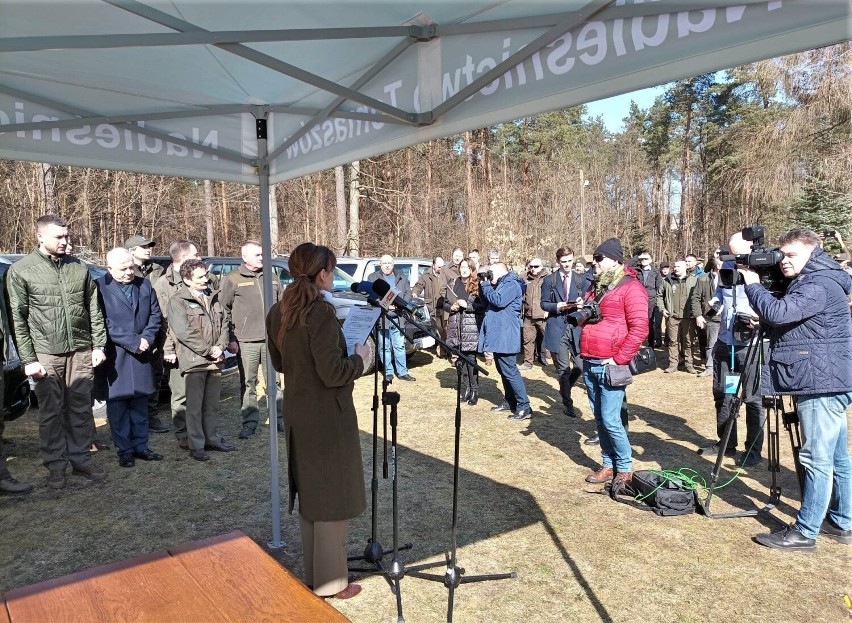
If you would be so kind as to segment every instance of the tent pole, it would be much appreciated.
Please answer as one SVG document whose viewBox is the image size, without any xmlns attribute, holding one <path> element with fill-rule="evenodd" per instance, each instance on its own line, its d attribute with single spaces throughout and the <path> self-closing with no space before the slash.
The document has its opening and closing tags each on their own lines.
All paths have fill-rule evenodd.
<svg viewBox="0 0 852 623">
<path fill-rule="evenodd" d="M 263 112 L 261 117 L 256 114 L 260 217 L 263 267 L 263 287 L 265 314 L 268 314 L 273 302 L 273 279 L 275 275 L 272 264 L 269 188 L 269 169 L 267 139 L 267 113 Z M 269 422 L 270 477 L 272 539 L 267 545 L 271 548 L 280 548 L 284 546 L 281 536 L 281 518 L 278 449 L 277 418 L 277 373 L 273 366 L 267 348 L 265 368 Z"/>
</svg>

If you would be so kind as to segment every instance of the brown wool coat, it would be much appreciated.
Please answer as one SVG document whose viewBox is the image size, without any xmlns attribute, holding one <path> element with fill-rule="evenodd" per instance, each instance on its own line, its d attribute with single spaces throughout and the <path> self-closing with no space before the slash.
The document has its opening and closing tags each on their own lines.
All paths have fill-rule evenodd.
<svg viewBox="0 0 852 623">
<path fill-rule="evenodd" d="M 346 356 L 345 341 L 332 304 L 319 300 L 312 303 L 305 327 L 298 323 L 279 340 L 281 321 L 280 303 L 273 307 L 266 319 L 269 350 L 273 366 L 285 376 L 284 405 L 289 484 L 289 512 L 293 511 L 295 498 L 298 493 L 300 515 L 311 521 L 339 521 L 353 518 L 361 514 L 366 507 L 365 487 L 358 424 L 352 396 L 355 381 L 363 372 L 363 361 L 358 355 Z"/>
</svg>

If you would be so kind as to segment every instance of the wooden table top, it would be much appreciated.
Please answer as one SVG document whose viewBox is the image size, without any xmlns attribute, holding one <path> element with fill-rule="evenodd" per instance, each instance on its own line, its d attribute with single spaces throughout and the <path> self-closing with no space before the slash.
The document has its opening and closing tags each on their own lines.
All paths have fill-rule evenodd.
<svg viewBox="0 0 852 623">
<path fill-rule="evenodd" d="M 319 598 L 242 532 L 227 534 L 178 546 L 167 551 L 151 553 L 128 560 L 101 566 L 33 585 L 12 590 L 4 594 L 5 608 L 0 608 L 0 623 L 128 623 L 167 622 L 208 623 L 265 622 L 332 623 L 349 621 L 323 599 Z"/>
</svg>

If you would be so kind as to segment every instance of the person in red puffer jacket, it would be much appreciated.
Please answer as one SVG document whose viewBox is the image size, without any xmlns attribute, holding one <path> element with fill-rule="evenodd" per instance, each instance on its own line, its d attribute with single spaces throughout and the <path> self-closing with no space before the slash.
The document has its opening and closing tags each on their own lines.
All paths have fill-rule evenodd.
<svg viewBox="0 0 852 623">
<path fill-rule="evenodd" d="M 607 381 L 607 367 L 613 365 L 627 365 L 637 353 L 648 332 L 648 297 L 645 287 L 636 278 L 635 269 L 625 265 L 621 243 L 618 239 L 612 238 L 601 243 L 594 251 L 595 281 L 591 284 L 584 297 L 585 301 L 598 300 L 600 307 L 600 321 L 583 324 L 580 348 L 584 364 L 583 375 L 596 422 L 602 454 L 602 467 L 587 476 L 586 482 L 603 483 L 612 480 L 612 487 L 619 488 L 632 478 L 632 452 L 626 429 L 619 414 L 625 397 L 625 386 L 614 387 Z"/>
</svg>

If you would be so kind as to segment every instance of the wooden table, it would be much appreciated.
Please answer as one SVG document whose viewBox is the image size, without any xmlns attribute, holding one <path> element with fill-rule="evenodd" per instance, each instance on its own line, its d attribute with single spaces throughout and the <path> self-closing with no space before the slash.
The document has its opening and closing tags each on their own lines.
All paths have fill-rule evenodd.
<svg viewBox="0 0 852 623">
<path fill-rule="evenodd" d="M 97 567 L 59 578 L 3 593 L 4 608 L 0 608 L 0 623 L 101 623 L 126 622 L 130 623 L 167 622 L 207 623 L 264 622 L 333 623 L 350 621 L 325 601 L 315 595 L 242 532 L 231 533 L 179 546 L 167 551 L 155 552 L 129 560 Z"/>
</svg>

